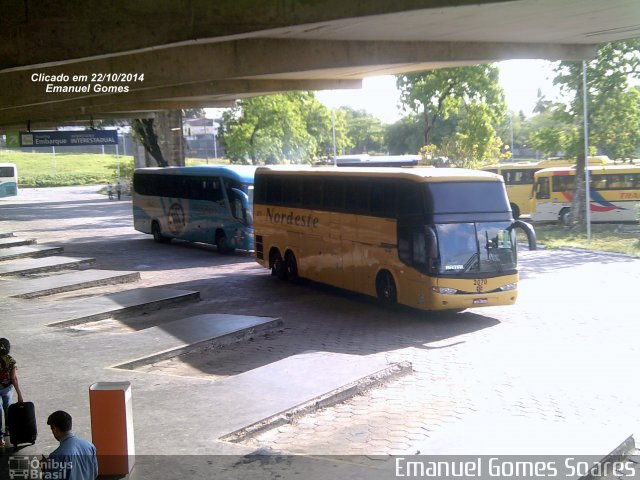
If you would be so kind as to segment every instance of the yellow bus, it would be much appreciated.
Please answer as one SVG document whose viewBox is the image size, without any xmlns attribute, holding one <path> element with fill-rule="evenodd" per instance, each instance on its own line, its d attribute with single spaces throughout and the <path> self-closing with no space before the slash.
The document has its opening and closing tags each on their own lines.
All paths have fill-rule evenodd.
<svg viewBox="0 0 640 480">
<path fill-rule="evenodd" d="M 533 162 L 521 162 L 492 164 L 481 167 L 481 170 L 502 175 L 505 183 L 510 204 L 514 218 L 518 218 L 522 215 L 527 215 L 531 214 L 530 205 L 531 190 L 534 182 L 534 174 L 541 169 L 558 166 L 571 166 L 575 164 L 574 160 L 554 158 Z M 603 165 L 611 161 L 605 156 L 598 156 L 596 157 L 589 157 L 589 165 Z"/>
<path fill-rule="evenodd" d="M 531 248 L 535 248 L 535 233 L 529 225 L 512 218 L 502 177 L 490 173 L 463 169 L 417 168 L 317 168 L 260 167 L 255 172 L 254 225 L 256 261 L 281 279 L 304 278 L 375 297 L 385 304 L 401 304 L 424 310 L 461 310 L 472 307 L 513 304 L 516 300 L 518 276 L 515 227 L 524 228 Z"/>
<path fill-rule="evenodd" d="M 606 165 L 604 166 L 589 166 L 590 182 L 590 203 L 591 221 L 596 222 L 633 222 L 637 220 L 637 209 L 640 202 L 640 165 Z M 531 197 L 532 220 L 538 222 L 552 222 L 557 221 L 568 226 L 570 219 L 570 211 L 573 198 L 575 174 L 575 167 L 557 167 L 540 170 L 535 175 L 535 184 Z"/>
</svg>

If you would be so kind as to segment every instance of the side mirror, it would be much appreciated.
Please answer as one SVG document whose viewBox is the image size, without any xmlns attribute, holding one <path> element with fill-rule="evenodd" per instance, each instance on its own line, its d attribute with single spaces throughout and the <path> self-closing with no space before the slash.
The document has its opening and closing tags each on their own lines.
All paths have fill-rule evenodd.
<svg viewBox="0 0 640 480">
<path fill-rule="evenodd" d="M 520 220 L 516 220 L 513 224 L 513 228 L 519 228 L 524 231 L 526 235 L 528 240 L 529 250 L 537 250 L 537 240 L 535 231 L 532 225 L 529 224 Z"/>
<path fill-rule="evenodd" d="M 247 194 L 241 190 L 236 188 L 232 188 L 232 190 L 238 197 L 242 199 L 243 207 L 247 209 L 249 202 L 249 198 Z"/>
</svg>

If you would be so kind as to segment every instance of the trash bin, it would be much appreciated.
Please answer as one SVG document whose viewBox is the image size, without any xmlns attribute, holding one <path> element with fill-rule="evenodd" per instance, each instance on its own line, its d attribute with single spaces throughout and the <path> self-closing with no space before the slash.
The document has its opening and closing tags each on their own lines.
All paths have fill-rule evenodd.
<svg viewBox="0 0 640 480">
<path fill-rule="evenodd" d="M 134 465 L 135 459 L 134 436 L 132 412 L 132 395 L 130 382 L 100 382 L 92 384 L 89 389 L 91 421 L 92 441 L 96 448 L 100 475 L 125 475 L 130 473 Z"/>
</svg>

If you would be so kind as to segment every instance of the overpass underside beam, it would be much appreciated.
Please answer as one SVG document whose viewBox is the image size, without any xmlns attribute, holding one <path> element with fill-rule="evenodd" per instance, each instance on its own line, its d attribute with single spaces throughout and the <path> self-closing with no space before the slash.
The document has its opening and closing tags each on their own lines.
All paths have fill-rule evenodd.
<svg viewBox="0 0 640 480">
<path fill-rule="evenodd" d="M 25 71 L 9 71 L 0 74 L 0 125 L 42 116 L 31 116 L 34 110 L 39 110 L 43 104 L 56 104 L 53 108 L 61 112 L 77 113 L 76 106 L 81 103 L 88 108 L 95 107 L 93 114 L 112 111 L 111 101 L 117 98 L 117 103 L 152 103 L 173 102 L 175 98 L 207 95 L 208 99 L 227 100 L 244 96 L 291 90 L 354 87 L 349 82 L 330 84 L 335 81 L 359 80 L 365 76 L 423 70 L 490 62 L 516 58 L 535 58 L 552 60 L 592 58 L 596 47 L 589 45 L 566 45 L 531 43 L 426 42 L 350 41 L 254 38 L 232 41 L 178 46 Z M 109 73 L 133 74 L 137 80 L 108 83 L 108 86 L 125 87 L 117 94 L 96 93 L 93 85 L 100 82 L 100 75 Z M 88 92 L 47 92 L 47 85 L 81 85 L 91 84 Z M 257 83 L 277 80 L 286 83 L 270 85 Z M 67 111 L 63 103 L 76 101 Z M 46 80 L 64 78 L 61 82 Z M 316 84 L 303 82 L 325 82 Z"/>
</svg>

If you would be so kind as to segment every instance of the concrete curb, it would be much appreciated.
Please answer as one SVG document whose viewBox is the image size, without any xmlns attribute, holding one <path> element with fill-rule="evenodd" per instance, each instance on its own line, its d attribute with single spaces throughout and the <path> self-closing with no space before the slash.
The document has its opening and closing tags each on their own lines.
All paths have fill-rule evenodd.
<svg viewBox="0 0 640 480">
<path fill-rule="evenodd" d="M 183 293 L 168 298 L 164 298 L 145 303 L 143 303 L 116 308 L 101 312 L 71 319 L 47 324 L 48 327 L 71 327 L 83 324 L 110 318 L 116 319 L 125 317 L 135 313 L 156 311 L 162 308 L 193 301 L 200 301 L 200 291 L 179 291 Z"/>
<path fill-rule="evenodd" d="M 34 245 L 37 243 L 35 239 L 21 239 L 17 237 L 0 237 L 0 248 L 9 248 L 21 246 L 27 246 Z"/>
<path fill-rule="evenodd" d="M 241 329 L 218 337 L 214 337 L 191 344 L 180 347 L 167 350 L 151 355 L 109 367 L 110 368 L 131 370 L 188 353 L 200 351 L 204 352 L 235 343 L 247 340 L 257 335 L 272 333 L 276 329 L 281 328 L 284 324 L 281 319 L 273 319 L 275 320 L 248 328 Z"/>
<path fill-rule="evenodd" d="M 230 433 L 220 437 L 220 440 L 233 443 L 240 443 L 264 432 L 292 422 L 303 416 L 314 412 L 346 401 L 373 388 L 383 385 L 398 378 L 413 372 L 412 363 L 406 362 L 395 363 L 384 369 L 307 401 L 290 409 L 286 410 Z"/>
<path fill-rule="evenodd" d="M 26 299 L 35 298 L 84 289 L 99 286 L 114 285 L 135 282 L 140 280 L 140 272 L 130 272 L 124 274 L 116 275 L 112 277 L 96 279 L 49 288 L 25 293 L 21 294 L 11 295 L 11 298 L 21 298 Z"/>
<path fill-rule="evenodd" d="M 606 465 L 624 461 L 629 454 L 635 449 L 635 440 L 632 434 L 617 447 L 613 451 L 598 462 L 599 465 Z M 597 480 L 603 478 L 597 475 L 589 474 L 579 478 L 579 480 Z"/>
<path fill-rule="evenodd" d="M 80 270 L 88 266 L 95 264 L 95 258 L 77 258 L 57 256 L 52 256 L 50 257 L 42 257 L 33 259 L 18 259 L 16 260 L 31 261 L 55 259 L 60 259 L 58 263 L 48 264 L 27 266 L 19 267 L 19 269 L 4 271 L 0 271 L 0 276 L 11 277 L 11 276 L 16 277 L 37 273 L 45 273 L 66 270 Z"/>
</svg>

